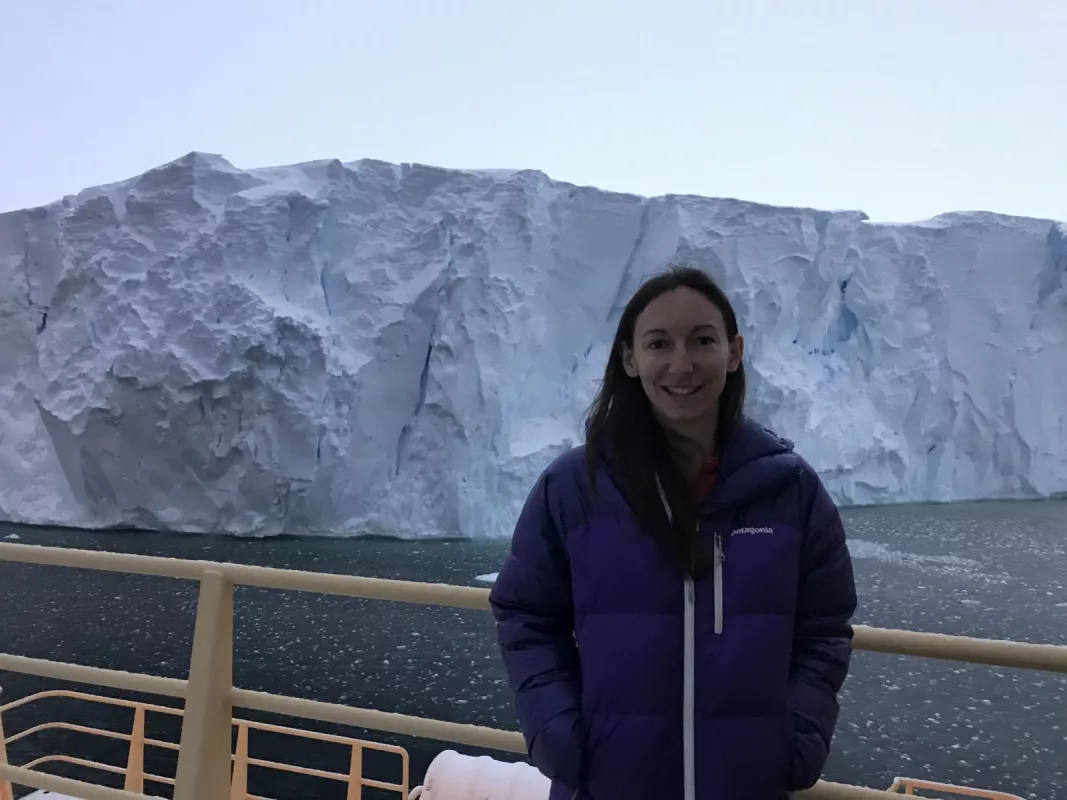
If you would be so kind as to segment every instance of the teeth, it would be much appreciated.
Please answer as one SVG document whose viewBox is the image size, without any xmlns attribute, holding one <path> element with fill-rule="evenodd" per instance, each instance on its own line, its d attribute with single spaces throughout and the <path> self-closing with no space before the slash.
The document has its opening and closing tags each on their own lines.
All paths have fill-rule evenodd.
<svg viewBox="0 0 1067 800">
<path fill-rule="evenodd" d="M 699 387 L 684 388 L 664 387 L 666 391 L 672 395 L 681 396 L 689 395 L 695 392 Z"/>
</svg>

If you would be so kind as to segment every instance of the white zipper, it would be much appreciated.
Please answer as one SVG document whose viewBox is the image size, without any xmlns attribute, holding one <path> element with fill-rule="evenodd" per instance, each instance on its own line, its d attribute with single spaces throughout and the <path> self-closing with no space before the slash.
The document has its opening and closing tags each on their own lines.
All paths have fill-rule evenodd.
<svg viewBox="0 0 1067 800">
<path fill-rule="evenodd" d="M 684 658 L 683 681 L 683 754 L 684 776 L 684 800 L 695 800 L 695 669 L 695 584 L 692 578 L 687 576 L 684 581 L 685 596 L 684 619 Z"/>
<path fill-rule="evenodd" d="M 721 634 L 723 629 L 724 604 L 723 597 L 723 563 L 725 559 L 721 534 L 716 533 L 714 539 L 714 560 L 713 567 L 714 589 L 714 634 Z"/>
</svg>

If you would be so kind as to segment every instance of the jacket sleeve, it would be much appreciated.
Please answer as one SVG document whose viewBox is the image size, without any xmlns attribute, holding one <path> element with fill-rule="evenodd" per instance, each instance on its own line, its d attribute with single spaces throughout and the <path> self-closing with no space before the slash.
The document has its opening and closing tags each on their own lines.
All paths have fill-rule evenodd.
<svg viewBox="0 0 1067 800">
<path fill-rule="evenodd" d="M 580 787 L 583 744 L 580 723 L 580 682 L 578 653 L 574 637 L 574 616 L 569 563 L 559 528 L 550 508 L 553 492 L 552 477 L 543 474 L 527 499 L 514 531 L 510 551 L 490 593 L 490 602 L 497 625 L 499 644 L 531 764 L 551 779 L 576 790 Z"/>
<path fill-rule="evenodd" d="M 790 676 L 790 704 L 793 718 L 794 746 L 789 787 L 791 791 L 810 788 L 818 781 L 826 764 L 839 713 L 838 695 L 846 678 L 851 660 L 853 630 L 850 621 L 858 606 L 852 565 L 839 512 L 818 477 L 811 471 L 808 476 L 814 483 L 814 496 L 810 503 L 802 552 Z"/>
</svg>

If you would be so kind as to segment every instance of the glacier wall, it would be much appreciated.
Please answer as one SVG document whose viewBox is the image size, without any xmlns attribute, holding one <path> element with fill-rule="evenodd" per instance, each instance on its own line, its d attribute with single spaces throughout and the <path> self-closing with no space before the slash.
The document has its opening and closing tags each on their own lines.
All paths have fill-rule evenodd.
<svg viewBox="0 0 1067 800">
<path fill-rule="evenodd" d="M 242 171 L 216 156 L 194 153 L 129 180 L 84 191 L 48 206 L 0 216 L 0 517 L 22 522 L 261 534 L 292 533 L 506 536 L 535 475 L 561 450 L 576 443 L 621 307 L 641 279 L 672 262 L 700 265 L 724 283 L 736 304 L 748 344 L 751 413 L 794 440 L 842 503 L 1046 496 L 1067 491 L 1067 225 L 1041 220 L 985 214 L 950 214 L 917 224 L 875 224 L 858 212 L 827 212 L 690 196 L 638 197 L 560 183 L 534 171 L 457 171 L 363 160 Z"/>
</svg>

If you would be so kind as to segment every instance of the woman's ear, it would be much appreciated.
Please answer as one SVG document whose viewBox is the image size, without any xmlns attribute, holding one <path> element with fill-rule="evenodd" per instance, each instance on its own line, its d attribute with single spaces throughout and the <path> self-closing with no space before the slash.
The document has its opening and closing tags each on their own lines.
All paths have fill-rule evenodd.
<svg viewBox="0 0 1067 800">
<path fill-rule="evenodd" d="M 638 371 L 634 359 L 634 354 L 632 348 L 624 342 L 621 346 L 620 356 L 624 370 L 629 377 L 634 378 L 638 377 Z"/>
<path fill-rule="evenodd" d="M 727 368 L 730 373 L 735 372 L 740 366 L 742 362 L 744 346 L 744 340 L 742 334 L 737 334 L 729 344 L 729 355 Z"/>
</svg>

